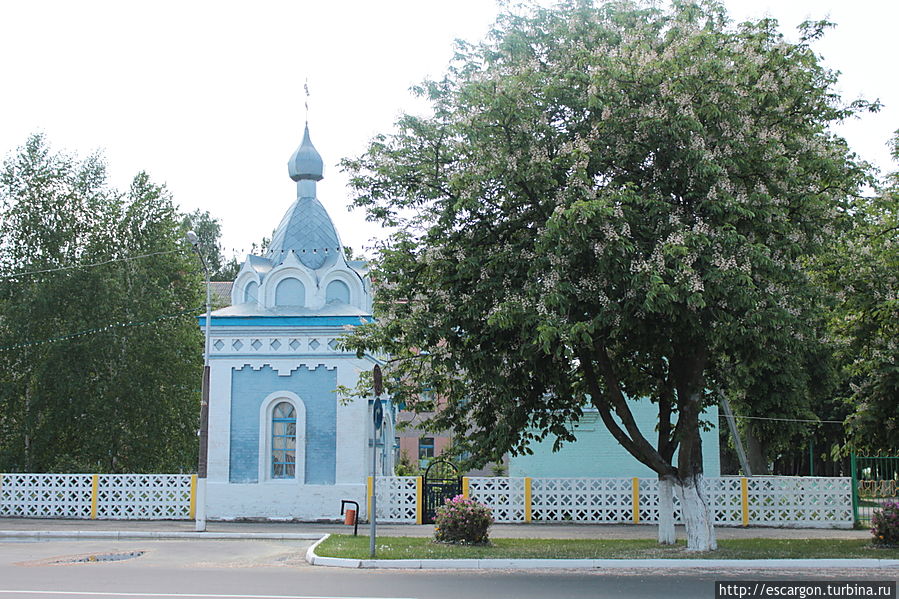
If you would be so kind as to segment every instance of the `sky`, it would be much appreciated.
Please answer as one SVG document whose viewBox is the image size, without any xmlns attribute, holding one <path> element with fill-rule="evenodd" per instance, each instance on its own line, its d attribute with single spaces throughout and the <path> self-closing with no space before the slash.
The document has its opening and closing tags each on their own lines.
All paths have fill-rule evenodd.
<svg viewBox="0 0 899 599">
<path fill-rule="evenodd" d="M 424 113 L 426 107 L 409 93 L 410 86 L 443 73 L 452 55 L 454 39 L 481 40 L 499 10 L 494 0 L 265 0 L 257 2 L 185 0 L 77 0 L 0 2 L 0 56 L 4 57 L 0 90 L 0 156 L 8 156 L 33 133 L 44 132 L 53 148 L 83 156 L 99 149 L 107 160 L 112 185 L 125 189 L 138 171 L 146 170 L 155 181 L 166 183 L 182 211 L 207 210 L 221 222 L 226 254 L 245 250 L 271 233 L 295 198 L 295 184 L 288 178 L 286 162 L 301 140 L 305 115 L 303 83 L 308 80 L 310 136 L 325 161 L 325 176 L 317 191 L 345 244 L 363 252 L 382 232 L 359 211 L 349 211 L 347 177 L 338 170 L 339 159 L 360 155 L 374 134 L 388 132 L 401 112 Z M 845 99 L 880 99 L 885 107 L 879 114 L 867 114 L 838 128 L 857 154 L 884 170 L 894 170 L 886 144 L 899 125 L 899 79 L 895 76 L 899 47 L 899 3 L 895 0 L 725 0 L 733 19 L 776 17 L 788 39 L 796 40 L 795 25 L 809 18 L 828 18 L 839 26 L 814 45 L 828 67 L 843 72 L 837 89 Z"/>
</svg>

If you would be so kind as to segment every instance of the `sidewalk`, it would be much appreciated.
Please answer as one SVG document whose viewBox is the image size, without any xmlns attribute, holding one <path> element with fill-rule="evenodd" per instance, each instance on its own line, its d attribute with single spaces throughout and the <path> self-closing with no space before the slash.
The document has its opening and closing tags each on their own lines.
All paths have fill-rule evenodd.
<svg viewBox="0 0 899 599">
<path fill-rule="evenodd" d="M 196 533 L 194 521 L 145 521 L 0 518 L 0 538 L 30 536 L 52 537 L 54 533 L 63 533 L 59 536 L 98 536 L 178 538 L 190 537 L 227 538 L 270 538 L 317 539 L 326 534 L 352 534 L 353 527 L 335 523 L 260 522 L 238 522 L 208 521 L 206 533 Z M 657 532 L 656 525 L 531 523 L 527 524 L 494 524 L 489 535 L 495 538 L 611 539 L 655 539 Z M 718 539 L 762 538 L 787 539 L 870 539 L 869 530 L 823 529 L 798 529 L 751 527 L 745 528 L 717 527 Z M 425 537 L 433 535 L 433 525 L 389 524 L 377 524 L 378 536 L 402 536 Z M 368 523 L 359 523 L 359 534 L 368 534 Z M 678 526 L 678 538 L 684 538 L 683 527 Z"/>
</svg>

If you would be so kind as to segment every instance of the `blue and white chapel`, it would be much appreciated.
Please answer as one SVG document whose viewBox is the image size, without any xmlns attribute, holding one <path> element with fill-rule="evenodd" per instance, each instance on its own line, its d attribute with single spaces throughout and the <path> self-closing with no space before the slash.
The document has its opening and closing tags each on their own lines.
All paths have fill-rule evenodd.
<svg viewBox="0 0 899 599">
<path fill-rule="evenodd" d="M 357 399 L 347 403 L 338 396 L 337 387 L 355 387 L 361 372 L 371 370 L 376 360 L 340 350 L 338 339 L 349 328 L 372 318 L 372 287 L 365 262 L 347 260 L 336 229 L 315 191 L 323 175 L 323 160 L 311 142 L 307 123 L 302 142 L 288 162 L 288 172 L 297 187 L 297 197 L 276 229 L 265 256 L 248 255 L 233 284 L 231 306 L 212 312 L 210 340 L 210 386 L 207 512 L 210 519 L 257 518 L 313 520 L 338 517 L 343 498 L 365 503 L 366 480 L 371 467 L 369 402 Z M 387 452 L 379 471 L 393 473 L 392 452 Z M 393 440 L 393 420 L 388 418 L 385 438 Z"/>
</svg>

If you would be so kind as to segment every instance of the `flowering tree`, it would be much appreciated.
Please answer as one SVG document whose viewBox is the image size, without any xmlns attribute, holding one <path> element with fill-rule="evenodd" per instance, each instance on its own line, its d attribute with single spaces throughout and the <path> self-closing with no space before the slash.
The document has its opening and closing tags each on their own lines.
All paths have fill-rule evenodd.
<svg viewBox="0 0 899 599">
<path fill-rule="evenodd" d="M 611 434 L 636 458 L 659 474 L 663 491 L 661 541 L 672 542 L 671 489 L 681 493 L 690 549 L 707 550 L 717 545 L 702 485 L 701 412 L 733 365 L 755 360 L 773 348 L 784 352 L 815 339 L 807 323 L 818 298 L 801 265 L 825 243 L 846 195 L 856 189 L 862 174 L 826 126 L 864 106 L 842 106 L 830 88 L 835 77 L 821 66 L 808 44 L 825 25 L 808 25 L 799 44 L 786 43 L 770 19 L 731 27 L 719 5 L 678 3 L 668 11 L 622 2 L 595 7 L 589 1 L 569 1 L 553 9 L 535 8 L 502 15 L 484 43 L 461 45 L 445 77 L 416 89 L 434 107 L 431 117 L 402 116 L 394 133 L 377 137 L 362 157 L 344 161 L 356 192 L 355 205 L 394 230 L 377 259 L 377 323 L 357 329 L 349 345 L 390 352 L 390 389 L 413 409 L 432 409 L 417 391 L 425 387 L 444 400 L 431 424 L 456 430 L 456 443 L 479 460 L 498 459 L 506 451 L 527 453 L 529 441 L 554 436 L 557 444 L 575 439 L 570 429 L 586 405 L 594 405 Z M 651 440 L 640 431 L 629 409 L 629 398 L 648 397 L 658 405 L 657 435 Z"/>
</svg>

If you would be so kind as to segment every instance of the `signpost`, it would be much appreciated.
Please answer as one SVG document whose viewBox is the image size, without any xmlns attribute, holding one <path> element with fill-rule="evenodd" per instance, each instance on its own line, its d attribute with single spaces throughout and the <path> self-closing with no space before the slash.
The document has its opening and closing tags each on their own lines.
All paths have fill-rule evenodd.
<svg viewBox="0 0 899 599">
<path fill-rule="evenodd" d="M 370 503 L 371 511 L 369 515 L 370 525 L 370 557 L 374 560 L 376 552 L 376 505 L 377 457 L 378 439 L 382 432 L 383 416 L 383 408 L 381 404 L 380 397 L 383 390 L 381 369 L 379 365 L 375 365 L 372 371 L 374 391 L 375 396 L 373 401 L 372 412 L 372 487 L 371 492 L 372 494 Z"/>
</svg>

